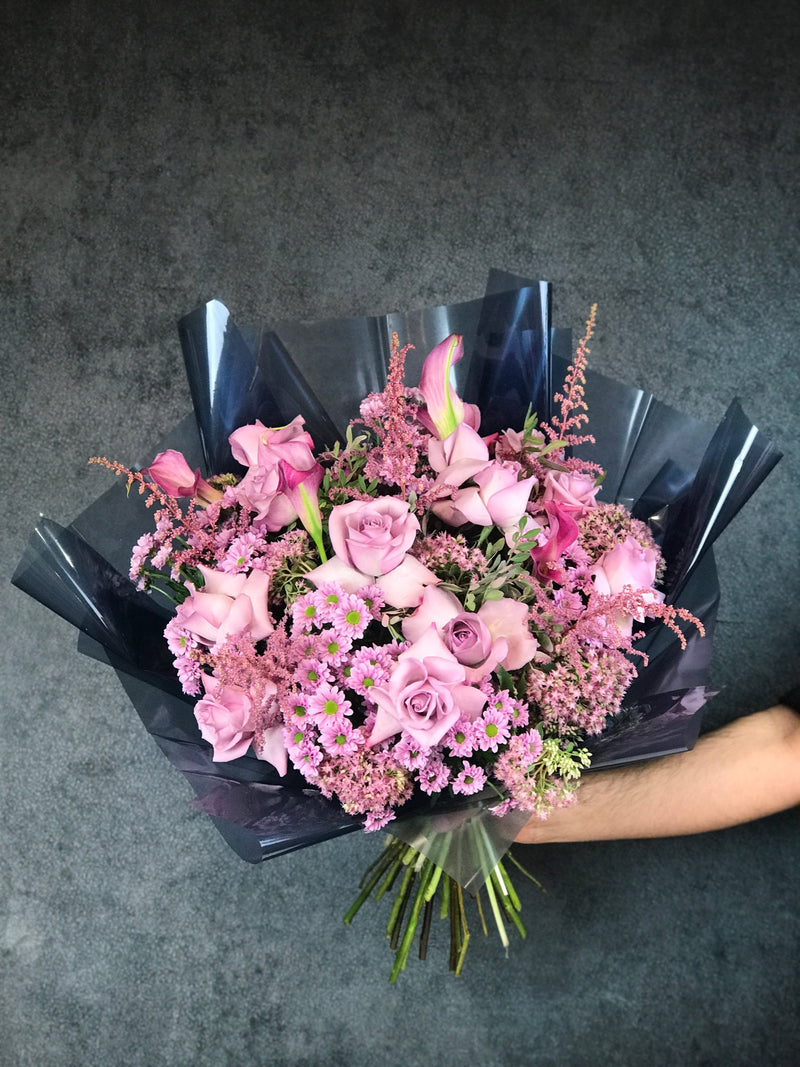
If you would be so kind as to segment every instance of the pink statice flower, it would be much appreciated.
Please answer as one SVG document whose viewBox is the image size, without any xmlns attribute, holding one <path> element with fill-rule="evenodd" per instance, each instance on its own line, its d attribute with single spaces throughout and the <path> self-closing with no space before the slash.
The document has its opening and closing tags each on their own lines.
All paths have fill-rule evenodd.
<svg viewBox="0 0 800 1067">
<path fill-rule="evenodd" d="M 536 764 L 543 752 L 543 740 L 538 730 L 530 730 L 513 736 L 505 750 L 497 759 L 494 766 L 494 775 L 508 790 L 515 805 L 526 811 L 532 811 L 539 804 L 538 785 L 535 773 Z"/>
<path fill-rule="evenodd" d="M 325 796 L 336 795 L 346 812 L 354 814 L 365 814 L 373 817 L 377 826 L 385 816 L 389 816 L 409 798 L 413 788 L 409 772 L 398 763 L 388 752 L 383 751 L 372 754 L 360 746 L 355 753 L 338 756 L 326 755 L 317 767 L 317 783 Z"/>
</svg>

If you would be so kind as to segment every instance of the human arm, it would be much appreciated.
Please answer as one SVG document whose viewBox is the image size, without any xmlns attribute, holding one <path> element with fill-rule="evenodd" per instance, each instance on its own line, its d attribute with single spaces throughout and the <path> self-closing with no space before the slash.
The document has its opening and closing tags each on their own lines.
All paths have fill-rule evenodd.
<svg viewBox="0 0 800 1067">
<path fill-rule="evenodd" d="M 531 818 L 516 837 L 519 843 L 543 843 L 676 836 L 720 829 L 756 819 L 800 804 L 800 714 L 787 705 L 780 704 L 740 719 L 700 738 L 691 751 L 617 769 L 586 774 L 579 787 L 577 799 L 571 806 L 554 811 L 547 819 Z"/>
</svg>

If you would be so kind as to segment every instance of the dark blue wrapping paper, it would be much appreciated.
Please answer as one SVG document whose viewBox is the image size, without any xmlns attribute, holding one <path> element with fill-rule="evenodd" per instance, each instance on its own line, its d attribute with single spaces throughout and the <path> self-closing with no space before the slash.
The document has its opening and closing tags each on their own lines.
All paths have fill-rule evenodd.
<svg viewBox="0 0 800 1067">
<path fill-rule="evenodd" d="M 451 332 L 464 334 L 466 356 L 455 372 L 464 399 L 481 404 L 484 432 L 521 424 L 528 406 L 548 418 L 553 387 L 561 382 L 571 355 L 569 333 L 551 328 L 549 286 L 493 270 L 484 299 L 414 312 L 343 320 L 274 323 L 269 327 L 239 328 L 220 301 L 213 301 L 180 320 L 179 331 L 195 411 L 152 449 L 177 448 L 207 474 L 237 469 L 226 438 L 235 428 L 259 418 L 267 425 L 284 425 L 300 412 L 319 449 L 340 437 L 363 397 L 384 387 L 392 333 L 415 347 L 406 360 L 407 384 L 416 384 L 426 352 Z M 666 599 L 692 611 L 706 625 L 706 637 L 691 632 L 686 652 L 666 627 L 652 624 L 639 644 L 650 659 L 629 690 L 624 709 L 601 735 L 589 739 L 594 769 L 688 749 L 696 741 L 706 690 L 718 591 L 711 544 L 780 457 L 734 402 L 716 433 L 637 390 L 589 372 L 586 393 L 595 445 L 583 449 L 607 470 L 601 498 L 622 501 L 650 523 L 668 559 Z M 211 816 L 230 846 L 251 863 L 354 830 L 363 824 L 320 795 L 295 771 L 281 779 L 270 765 L 250 755 L 216 765 L 194 722 L 193 700 L 181 692 L 162 633 L 169 611 L 126 578 L 132 544 L 151 526 L 151 517 L 139 500 L 116 483 L 66 529 L 44 518 L 37 526 L 12 581 L 79 629 L 79 650 L 113 666 L 144 725 L 172 764 L 185 775 L 196 795 L 195 805 Z M 400 816 L 413 817 L 431 808 L 428 798 L 411 800 Z"/>
</svg>

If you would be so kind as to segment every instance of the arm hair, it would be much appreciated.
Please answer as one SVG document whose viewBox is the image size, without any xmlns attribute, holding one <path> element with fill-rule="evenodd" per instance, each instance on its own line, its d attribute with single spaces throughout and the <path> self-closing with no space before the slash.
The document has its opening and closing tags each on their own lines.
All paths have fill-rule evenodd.
<svg viewBox="0 0 800 1067">
<path fill-rule="evenodd" d="M 745 717 L 701 737 L 691 751 L 617 769 L 587 774 L 580 784 L 575 804 L 553 812 L 547 819 L 531 818 L 516 838 L 520 843 L 544 843 L 677 836 L 721 829 L 756 819 L 800 804 L 800 714 L 785 705 L 778 705 Z"/>
</svg>

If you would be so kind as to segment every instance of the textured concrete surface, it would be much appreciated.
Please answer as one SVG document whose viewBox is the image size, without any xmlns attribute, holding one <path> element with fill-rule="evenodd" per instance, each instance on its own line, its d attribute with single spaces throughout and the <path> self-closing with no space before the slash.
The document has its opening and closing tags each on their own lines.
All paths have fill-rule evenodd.
<svg viewBox="0 0 800 1067">
<path fill-rule="evenodd" d="M 174 322 L 199 302 L 218 295 L 241 321 L 369 313 L 477 297 L 491 265 L 552 280 L 557 323 L 578 329 L 592 301 L 600 304 L 593 365 L 693 415 L 716 422 L 734 394 L 786 457 L 718 544 L 723 599 L 712 679 L 722 692 L 709 708 L 709 726 L 770 703 L 798 679 L 798 217 L 798 5 L 542 0 L 317 3 L 52 0 L 9 0 L 0 12 L 2 307 L 2 697 L 0 715 L 0 1064 L 404 1065 L 787 1064 L 798 1062 L 797 812 L 694 839 L 540 848 L 524 856 L 548 889 L 522 888 L 530 937 L 505 957 L 493 940 L 474 939 L 463 978 L 446 975 L 443 940 L 391 990 L 378 908 L 345 930 L 340 918 L 375 843 L 359 834 L 252 869 L 236 858 L 205 818 L 189 809 L 189 790 L 143 732 L 112 672 L 76 654 L 72 630 L 7 583 L 40 511 L 65 524 L 108 485 L 86 457 L 100 452 L 136 464 L 190 407 Z"/>
</svg>

